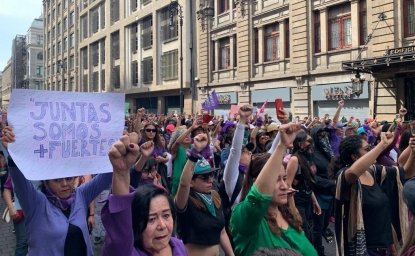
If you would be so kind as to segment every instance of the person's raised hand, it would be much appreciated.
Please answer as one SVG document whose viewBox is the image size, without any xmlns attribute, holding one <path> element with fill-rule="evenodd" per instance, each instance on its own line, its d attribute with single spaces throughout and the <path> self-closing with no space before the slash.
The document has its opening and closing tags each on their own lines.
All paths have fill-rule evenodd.
<svg viewBox="0 0 415 256">
<path fill-rule="evenodd" d="M 199 115 L 196 116 L 192 125 L 193 129 L 195 129 L 202 125 L 203 123 L 203 116 L 199 114 Z"/>
<path fill-rule="evenodd" d="M 388 146 L 389 145 L 393 142 L 394 138 L 394 134 L 391 132 L 382 132 L 381 135 L 381 142 Z"/>
<path fill-rule="evenodd" d="M 138 138 L 140 137 L 134 132 L 127 135 L 122 136 L 119 140 L 112 145 L 108 153 L 110 161 L 113 167 L 114 172 L 127 173 L 129 172 L 129 168 L 135 163 L 138 157 L 139 153 Z"/>
<path fill-rule="evenodd" d="M 296 135 L 300 129 L 300 125 L 299 124 L 291 123 L 287 123 L 289 124 L 284 124 L 279 127 L 279 131 L 281 134 L 281 142 L 284 146 L 288 147 L 292 147 L 292 144 L 296 136 Z"/>
<path fill-rule="evenodd" d="M 252 106 L 251 106 L 247 104 L 242 106 L 241 106 L 238 111 L 239 117 L 240 115 L 240 121 L 242 121 L 246 122 L 252 114 L 252 110 L 253 110 Z"/>
<path fill-rule="evenodd" d="M 154 142 L 152 141 L 148 141 L 144 143 L 140 146 L 140 151 L 142 155 L 142 156 L 146 157 L 150 157 L 152 155 L 154 148 Z"/>
<path fill-rule="evenodd" d="M 208 142 L 208 138 L 206 134 L 204 133 L 200 133 L 202 134 L 199 134 L 194 137 L 194 141 L 193 146 L 197 152 L 200 152 L 207 146 Z"/>
<path fill-rule="evenodd" d="M 414 153 L 415 151 L 415 137 L 411 137 L 409 140 L 409 147 L 411 147 L 411 149 Z"/>
<path fill-rule="evenodd" d="M 340 100 L 338 103 L 338 106 L 342 108 L 344 107 L 344 100 Z"/>
<path fill-rule="evenodd" d="M 2 141 L 6 143 L 11 143 L 15 142 L 15 135 L 13 131 L 13 128 L 10 126 L 6 126 L 3 130 L 2 128 L 3 138 L 2 136 Z"/>
</svg>

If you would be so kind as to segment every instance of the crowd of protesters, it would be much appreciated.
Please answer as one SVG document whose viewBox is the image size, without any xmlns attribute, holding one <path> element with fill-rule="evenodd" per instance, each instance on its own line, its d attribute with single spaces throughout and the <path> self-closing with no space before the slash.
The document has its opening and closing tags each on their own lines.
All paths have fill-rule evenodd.
<svg viewBox="0 0 415 256">
<path fill-rule="evenodd" d="M 16 238 L 16 255 L 93 255 L 93 244 L 103 241 L 102 254 L 110 256 L 151 255 L 226 255 L 326 255 L 323 239 L 336 245 L 337 255 L 415 255 L 415 123 L 405 121 L 406 109 L 401 108 L 394 121 L 390 123 L 369 118 L 362 120 L 342 116 L 342 109 L 347 102 L 339 101 L 334 117 L 293 117 L 288 114 L 278 119 L 256 111 L 249 105 L 241 106 L 237 114 L 225 116 L 213 116 L 208 113 L 155 115 L 142 108 L 126 118 L 124 132 L 120 140 L 113 144 L 108 154 L 113 171 L 98 175 L 44 180 L 37 184 L 26 179 L 7 151 L 7 145 L 20 139 L 15 136 L 12 125 L 3 127 L 0 157 L 0 175 L 2 194 L 13 222 Z M 330 221 L 335 222 L 335 231 L 329 228 Z"/>
</svg>

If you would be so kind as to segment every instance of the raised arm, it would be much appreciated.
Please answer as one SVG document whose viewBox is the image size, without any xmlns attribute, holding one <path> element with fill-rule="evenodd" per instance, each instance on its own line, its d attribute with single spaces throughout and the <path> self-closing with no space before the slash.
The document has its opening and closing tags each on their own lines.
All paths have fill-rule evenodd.
<svg viewBox="0 0 415 256">
<path fill-rule="evenodd" d="M 276 149 L 271 156 L 264 166 L 257 178 L 254 184 L 255 184 L 259 192 L 263 194 L 272 195 L 273 191 L 274 191 L 278 176 L 277 168 L 282 168 L 282 161 L 284 156 L 286 152 L 287 147 L 291 145 L 295 138 L 296 134 L 299 129 L 299 125 L 291 123 L 289 124 L 281 125 L 279 131 L 281 135 L 281 140 Z"/>
<path fill-rule="evenodd" d="M 242 145 L 245 129 L 246 122 L 251 114 L 252 112 L 252 107 L 248 105 L 240 107 L 239 112 L 240 118 L 239 122 L 236 127 L 229 156 L 225 166 L 223 179 L 225 183 L 225 189 L 229 199 L 231 198 L 235 188 L 238 177 L 239 171 L 239 163 L 241 156 Z"/>
<path fill-rule="evenodd" d="M 139 154 L 138 137 L 137 133 L 130 133 L 132 134 L 122 136 L 121 139 L 113 144 L 109 152 L 109 158 L 113 167 L 112 190 L 112 195 L 124 195 L 129 193 L 130 178 L 130 174 L 129 169 L 135 162 Z"/>
<path fill-rule="evenodd" d="M 195 136 L 191 156 L 189 156 L 183 170 L 178 188 L 175 198 L 175 203 L 178 210 L 182 210 L 186 208 L 189 196 L 190 190 L 190 186 L 193 175 L 194 168 L 197 161 L 201 157 L 199 153 L 205 148 L 208 142 L 207 134 L 200 134 Z"/>
<path fill-rule="evenodd" d="M 350 184 L 354 183 L 365 171 L 369 169 L 371 165 L 375 162 L 377 158 L 382 152 L 386 148 L 391 144 L 394 138 L 392 133 L 388 132 L 381 134 L 381 140 L 376 147 L 371 150 L 362 157 L 360 157 L 346 170 L 345 175 L 346 181 Z"/>
<path fill-rule="evenodd" d="M 340 113 L 342 109 L 344 106 L 344 100 L 340 100 L 338 103 L 338 106 L 335 113 L 333 117 L 332 124 L 334 127 L 339 120 L 340 114 Z"/>
<path fill-rule="evenodd" d="M 405 151 L 407 150 L 409 151 L 409 155 L 404 165 L 405 174 L 405 178 L 408 179 L 409 179 L 415 176 L 415 151 L 415 138 L 413 137 L 411 137 L 409 143 L 409 145 Z"/>
</svg>

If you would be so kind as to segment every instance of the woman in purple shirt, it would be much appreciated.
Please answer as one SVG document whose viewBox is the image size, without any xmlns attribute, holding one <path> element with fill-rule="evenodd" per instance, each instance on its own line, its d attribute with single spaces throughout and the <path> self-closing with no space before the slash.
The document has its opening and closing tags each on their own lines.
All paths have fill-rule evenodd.
<svg viewBox="0 0 415 256">
<path fill-rule="evenodd" d="M 138 135 L 134 133 L 123 136 L 120 140 L 113 145 L 109 153 L 109 157 L 113 167 L 113 177 L 112 190 L 107 203 L 102 210 L 102 220 L 107 232 L 103 253 L 104 256 L 117 255 L 129 256 L 154 255 L 166 255 L 177 256 L 188 255 L 182 241 L 172 236 L 174 224 L 175 213 L 172 200 L 165 189 L 152 184 L 139 186 L 135 192 L 130 186 L 130 168 L 135 162 L 141 150 L 141 157 L 148 157 L 152 154 L 154 147 L 153 141 L 147 142 L 138 147 Z"/>
</svg>

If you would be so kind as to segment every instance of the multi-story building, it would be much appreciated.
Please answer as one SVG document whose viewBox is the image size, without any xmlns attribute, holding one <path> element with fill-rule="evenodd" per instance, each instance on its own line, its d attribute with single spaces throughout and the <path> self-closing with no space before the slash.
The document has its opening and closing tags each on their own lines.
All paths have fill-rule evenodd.
<svg viewBox="0 0 415 256">
<path fill-rule="evenodd" d="M 1 99 L 1 106 L 5 108 L 8 106 L 11 93 L 12 83 L 12 61 L 10 58 L 7 63 L 2 72 L 1 94 L 2 98 Z"/>
<path fill-rule="evenodd" d="M 132 110 L 139 107 L 145 107 L 151 111 L 164 113 L 179 109 L 184 103 L 184 110 L 190 113 L 192 106 L 192 98 L 190 88 L 192 84 L 192 53 L 195 49 L 192 45 L 192 27 L 195 27 L 194 14 L 194 1 L 190 0 L 177 1 L 181 7 L 181 15 L 174 9 L 170 9 L 171 0 L 130 0 L 126 1 L 110 0 L 71 0 L 44 0 L 45 32 L 45 52 L 46 88 L 54 90 L 68 90 L 66 86 L 62 86 L 62 81 L 70 80 L 69 90 L 88 92 L 126 92 L 126 100 Z M 180 92 L 185 99 L 180 103 Z M 180 24 L 180 15 L 184 22 Z"/>
<path fill-rule="evenodd" d="M 12 42 L 12 49 L 11 66 L 12 80 L 12 84 L 11 82 L 12 89 L 17 88 L 26 88 L 25 82 L 26 66 L 26 59 L 27 55 L 26 44 L 26 36 L 22 35 L 16 35 Z"/>
<path fill-rule="evenodd" d="M 27 32 L 26 39 L 26 49 L 27 53 L 26 62 L 25 88 L 34 89 L 43 89 L 43 69 L 44 71 L 43 62 L 43 37 L 44 39 L 43 30 L 43 17 L 35 19 L 34 20 L 31 25 Z"/>
<path fill-rule="evenodd" d="M 230 109 L 230 105 L 249 103 L 260 106 L 268 100 L 266 111 L 275 116 L 274 99 L 282 99 L 285 109 L 298 116 L 333 114 L 340 99 L 345 99 L 346 105 L 343 114 L 362 118 L 376 115 L 378 119 L 393 119 L 394 115 L 401 105 L 406 105 L 412 118 L 415 114 L 415 108 L 413 98 L 415 91 L 412 72 L 415 68 L 414 59 L 403 57 L 402 53 L 413 53 L 415 49 L 407 46 L 413 44 L 415 37 L 414 0 L 380 0 L 376 1 L 358 0 L 260 0 L 256 1 L 238 0 L 198 0 L 199 11 L 198 32 L 198 86 L 201 103 L 213 89 L 218 93 L 220 106 L 214 111 L 218 113 Z M 393 63 L 388 63 L 388 58 L 397 60 Z M 371 59 L 371 66 L 364 62 Z M 386 49 L 388 56 L 384 56 Z M 405 47 L 400 50 L 395 48 Z"/>
<path fill-rule="evenodd" d="M 44 53 L 44 88 L 48 90 L 79 91 L 78 74 L 78 51 L 79 15 L 79 0 L 43 0 L 44 43 L 43 47 Z"/>
</svg>

